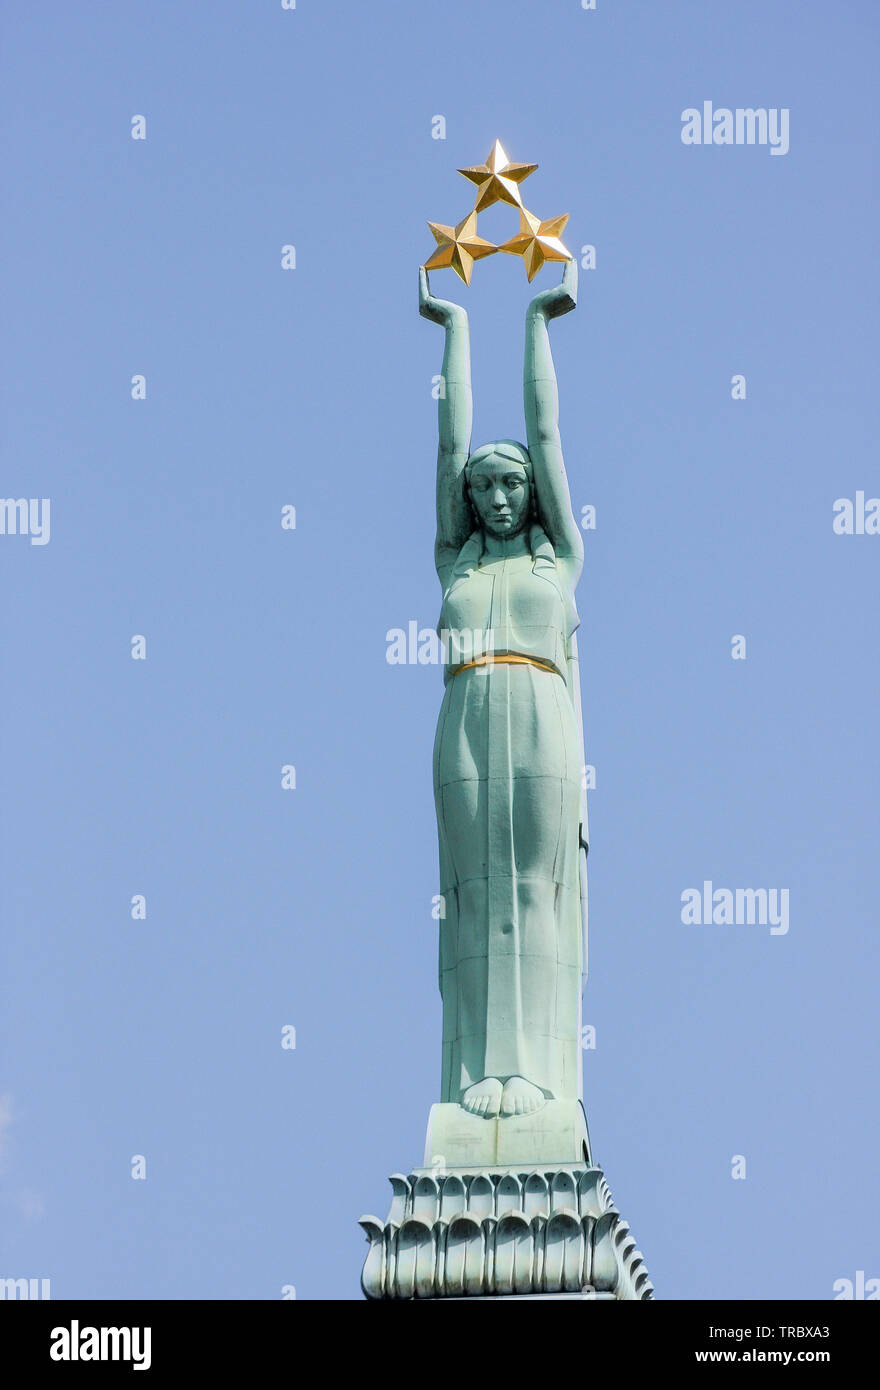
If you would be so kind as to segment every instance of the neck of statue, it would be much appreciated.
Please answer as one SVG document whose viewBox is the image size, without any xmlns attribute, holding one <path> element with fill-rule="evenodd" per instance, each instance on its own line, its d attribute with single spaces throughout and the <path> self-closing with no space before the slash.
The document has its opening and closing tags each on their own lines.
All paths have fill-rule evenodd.
<svg viewBox="0 0 880 1390">
<path fill-rule="evenodd" d="M 529 554 L 528 533 L 526 528 L 515 535 L 507 537 L 497 537 L 486 531 L 482 532 L 484 545 L 483 558 L 507 558 Z"/>
</svg>

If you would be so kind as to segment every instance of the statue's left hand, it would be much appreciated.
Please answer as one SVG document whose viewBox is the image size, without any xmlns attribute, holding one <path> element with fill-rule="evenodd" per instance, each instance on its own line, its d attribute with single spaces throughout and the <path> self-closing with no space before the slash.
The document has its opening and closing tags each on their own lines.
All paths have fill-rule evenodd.
<svg viewBox="0 0 880 1390">
<path fill-rule="evenodd" d="M 422 316 L 445 327 L 449 327 L 455 321 L 467 321 L 467 311 L 461 306 L 452 302 L 436 298 L 431 295 L 427 272 L 424 267 L 420 267 L 419 276 L 419 311 Z"/>
<path fill-rule="evenodd" d="M 574 309 L 577 301 L 577 262 L 573 257 L 566 262 L 561 284 L 536 295 L 529 305 L 529 313 L 539 313 L 547 319 L 555 318 Z"/>
</svg>

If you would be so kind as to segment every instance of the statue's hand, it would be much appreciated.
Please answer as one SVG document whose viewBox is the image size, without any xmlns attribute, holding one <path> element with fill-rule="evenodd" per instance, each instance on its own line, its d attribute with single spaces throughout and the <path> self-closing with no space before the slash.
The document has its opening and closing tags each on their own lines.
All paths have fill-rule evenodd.
<svg viewBox="0 0 880 1390">
<path fill-rule="evenodd" d="M 466 311 L 463 307 L 452 302 L 431 297 L 427 271 L 424 267 L 420 267 L 419 274 L 419 311 L 422 316 L 447 328 L 456 321 L 466 321 L 467 317 Z"/>
<path fill-rule="evenodd" d="M 529 313 L 539 313 L 547 319 L 555 318 L 574 309 L 577 301 L 577 262 L 573 257 L 566 262 L 561 285 L 541 292 L 533 298 L 529 306 Z"/>
</svg>

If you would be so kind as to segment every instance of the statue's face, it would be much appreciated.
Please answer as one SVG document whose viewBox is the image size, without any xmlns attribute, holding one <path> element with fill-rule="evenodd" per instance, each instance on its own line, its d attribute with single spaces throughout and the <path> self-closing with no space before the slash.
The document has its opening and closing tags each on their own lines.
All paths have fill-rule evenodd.
<svg viewBox="0 0 880 1390">
<path fill-rule="evenodd" d="M 529 509 L 529 480 L 525 469 L 518 462 L 493 455 L 477 463 L 469 473 L 468 489 L 471 502 L 484 529 L 495 537 L 503 538 L 517 535 L 527 524 Z"/>
</svg>

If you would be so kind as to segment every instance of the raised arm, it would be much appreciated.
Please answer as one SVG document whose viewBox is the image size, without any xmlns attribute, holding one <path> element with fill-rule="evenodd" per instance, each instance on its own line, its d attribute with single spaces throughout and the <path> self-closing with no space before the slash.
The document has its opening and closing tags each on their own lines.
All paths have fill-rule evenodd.
<svg viewBox="0 0 880 1390">
<path fill-rule="evenodd" d="M 471 520 L 464 492 L 462 474 L 469 455 L 473 414 L 470 369 L 469 324 L 466 310 L 460 305 L 431 297 L 427 272 L 423 266 L 420 270 L 419 310 L 421 315 L 445 327 L 445 346 L 438 404 L 439 439 L 436 494 L 437 528 L 435 547 L 435 563 L 442 584 L 471 530 Z"/>
<path fill-rule="evenodd" d="M 575 308 L 577 291 L 577 265 L 571 258 L 566 264 L 561 285 L 538 294 L 529 305 L 526 320 L 524 375 L 524 399 L 528 449 L 532 460 L 534 482 L 539 513 L 558 556 L 581 563 L 583 559 L 583 540 L 573 515 L 558 426 L 558 392 L 549 339 L 548 321 Z"/>
</svg>

